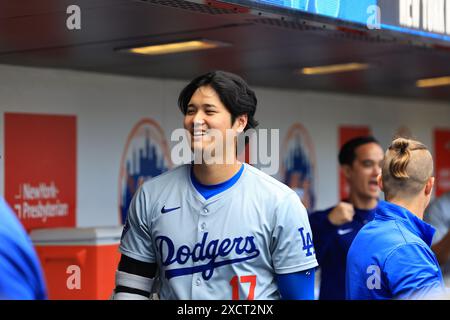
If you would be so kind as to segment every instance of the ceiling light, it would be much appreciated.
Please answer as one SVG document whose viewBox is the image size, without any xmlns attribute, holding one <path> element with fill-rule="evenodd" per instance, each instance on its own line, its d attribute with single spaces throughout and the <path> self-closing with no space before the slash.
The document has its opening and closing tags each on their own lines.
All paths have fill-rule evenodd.
<svg viewBox="0 0 450 320">
<path fill-rule="evenodd" d="M 229 46 L 229 44 L 224 43 L 220 42 L 201 39 L 202 40 L 192 40 L 180 42 L 167 43 L 163 44 L 159 44 L 122 49 L 128 52 L 136 54 L 147 55 L 159 55 L 175 53 L 191 51 L 210 49 L 221 47 Z"/>
<path fill-rule="evenodd" d="M 419 80 L 416 82 L 416 86 L 420 88 L 425 88 L 441 86 L 446 86 L 450 85 L 450 76 L 445 76 L 447 77 L 442 77 L 423 79 Z"/>
<path fill-rule="evenodd" d="M 357 63 L 348 63 L 346 64 L 339 64 L 323 66 L 309 67 L 304 68 L 300 70 L 300 74 L 301 73 L 305 75 L 313 75 L 330 74 L 335 73 L 348 72 L 362 70 L 369 68 L 369 64 Z"/>
</svg>

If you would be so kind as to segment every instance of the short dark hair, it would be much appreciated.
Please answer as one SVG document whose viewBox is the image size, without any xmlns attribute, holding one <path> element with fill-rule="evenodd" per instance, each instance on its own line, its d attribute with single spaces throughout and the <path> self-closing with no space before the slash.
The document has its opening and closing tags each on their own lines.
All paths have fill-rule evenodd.
<svg viewBox="0 0 450 320">
<path fill-rule="evenodd" d="M 351 166 L 356 158 L 356 154 L 355 150 L 360 146 L 365 144 L 372 143 L 381 144 L 372 136 L 360 136 L 355 138 L 354 138 L 345 143 L 341 148 L 339 153 L 338 158 L 340 165 L 347 165 Z"/>
<path fill-rule="evenodd" d="M 224 105 L 231 114 L 231 122 L 234 123 L 237 117 L 241 115 L 247 114 L 248 120 L 247 125 L 244 130 L 245 131 L 250 128 L 255 128 L 258 124 L 254 117 L 256 111 L 257 99 L 254 91 L 250 89 L 246 82 L 240 77 L 231 73 L 223 71 L 211 71 L 192 80 L 181 92 L 178 99 L 178 105 L 183 114 L 186 114 L 188 105 L 195 91 L 200 87 L 210 85 L 216 92 Z"/>
</svg>

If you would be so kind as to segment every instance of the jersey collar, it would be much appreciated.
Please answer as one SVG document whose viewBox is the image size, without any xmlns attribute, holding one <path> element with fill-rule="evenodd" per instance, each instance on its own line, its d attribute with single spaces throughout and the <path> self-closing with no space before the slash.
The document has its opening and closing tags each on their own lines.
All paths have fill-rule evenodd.
<svg viewBox="0 0 450 320">
<path fill-rule="evenodd" d="M 190 204 L 195 208 L 205 208 L 207 207 L 213 209 L 219 209 L 217 208 L 224 205 L 228 202 L 224 201 L 216 201 L 220 199 L 225 199 L 233 195 L 234 190 L 241 184 L 243 179 L 246 174 L 247 166 L 244 162 L 243 166 L 243 170 L 240 176 L 234 184 L 230 187 L 222 192 L 218 194 L 213 196 L 206 200 L 201 194 L 195 187 L 191 179 L 191 166 L 187 165 L 185 170 L 186 178 L 188 182 L 188 191 L 191 195 L 196 201 Z"/>
<path fill-rule="evenodd" d="M 432 226 L 422 220 L 405 208 L 389 202 L 385 201 L 380 201 L 378 204 L 375 216 L 375 219 L 384 220 L 395 220 L 399 222 L 410 231 L 417 235 L 419 237 L 429 246 L 431 246 L 433 237 L 435 230 Z"/>
</svg>

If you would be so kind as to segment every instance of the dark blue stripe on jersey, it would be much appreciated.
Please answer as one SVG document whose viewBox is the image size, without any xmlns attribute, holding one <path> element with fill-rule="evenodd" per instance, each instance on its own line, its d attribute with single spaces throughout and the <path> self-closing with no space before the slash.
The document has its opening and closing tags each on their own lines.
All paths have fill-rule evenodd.
<svg viewBox="0 0 450 320">
<path fill-rule="evenodd" d="M 115 290 L 114 290 L 116 294 L 121 292 L 135 294 L 143 296 L 147 298 L 149 298 L 150 294 L 150 292 L 129 287 L 123 286 L 116 286 Z"/>
<path fill-rule="evenodd" d="M 202 272 L 202 276 L 204 280 L 209 280 L 213 274 L 214 269 L 222 266 L 236 263 L 256 258 L 260 253 L 258 249 L 253 255 L 242 258 L 226 260 L 218 262 L 214 262 L 214 260 L 212 260 L 208 263 L 204 265 L 197 266 L 177 269 L 166 270 L 165 275 L 168 280 L 174 277 L 182 276 Z"/>
<path fill-rule="evenodd" d="M 193 172 L 193 166 L 191 166 L 191 179 L 193 184 L 196 189 L 206 200 L 228 189 L 234 185 L 238 180 L 242 174 L 244 168 L 244 164 L 242 164 L 240 169 L 233 177 L 226 181 L 222 183 L 213 185 L 205 185 L 200 183 L 196 178 Z"/>
</svg>

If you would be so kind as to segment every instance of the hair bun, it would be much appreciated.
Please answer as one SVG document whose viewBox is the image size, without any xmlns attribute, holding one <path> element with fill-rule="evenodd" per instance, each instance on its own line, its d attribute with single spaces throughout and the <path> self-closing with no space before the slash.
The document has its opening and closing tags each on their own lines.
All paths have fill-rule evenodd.
<svg viewBox="0 0 450 320">
<path fill-rule="evenodd" d="M 406 149 L 407 150 L 409 146 L 409 142 L 405 141 L 401 141 L 399 144 L 398 148 L 400 153 L 401 154 L 402 154 L 406 153 Z"/>
<path fill-rule="evenodd" d="M 397 151 L 400 155 L 402 155 L 406 153 L 408 149 L 409 145 L 409 141 L 406 141 L 408 140 L 401 138 L 399 138 L 395 140 L 389 149 Z"/>
<path fill-rule="evenodd" d="M 407 168 L 410 158 L 410 152 L 409 148 L 410 144 L 409 141 L 403 138 L 398 138 L 392 143 L 389 149 L 395 152 L 396 154 L 392 159 L 389 166 L 390 173 L 394 178 L 399 179 L 406 179 L 410 177 L 407 172 Z"/>
</svg>

